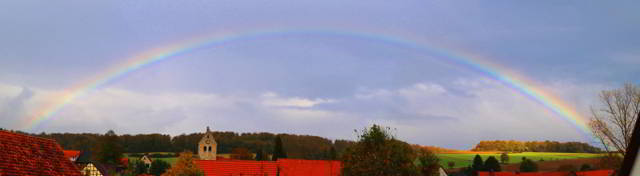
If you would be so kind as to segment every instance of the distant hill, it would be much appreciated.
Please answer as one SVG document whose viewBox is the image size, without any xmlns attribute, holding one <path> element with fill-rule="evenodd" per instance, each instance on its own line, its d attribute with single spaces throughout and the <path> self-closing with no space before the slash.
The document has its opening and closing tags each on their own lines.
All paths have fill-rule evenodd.
<svg viewBox="0 0 640 176">
<path fill-rule="evenodd" d="M 580 142 L 568 142 L 546 141 L 528 141 L 500 140 L 496 140 L 494 141 L 481 141 L 477 144 L 475 146 L 471 151 L 496 151 L 519 152 L 551 152 L 574 153 L 601 153 L 602 151 L 600 148 L 592 146 L 586 143 Z"/>
</svg>

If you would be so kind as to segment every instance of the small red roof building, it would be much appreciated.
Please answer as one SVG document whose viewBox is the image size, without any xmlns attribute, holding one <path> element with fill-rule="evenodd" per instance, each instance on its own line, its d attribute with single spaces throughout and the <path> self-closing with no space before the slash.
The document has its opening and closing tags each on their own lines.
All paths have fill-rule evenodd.
<svg viewBox="0 0 640 176">
<path fill-rule="evenodd" d="M 62 148 L 54 140 L 36 137 L 0 130 L 0 158 L 0 175 L 47 175 L 56 176 L 60 175 L 71 176 L 81 176 L 81 174 L 69 159 L 65 157 Z"/>
<path fill-rule="evenodd" d="M 75 162 L 75 160 L 79 157 L 80 153 L 80 151 L 76 150 L 64 150 L 63 152 L 66 159 L 67 157 L 70 161 Z"/>
</svg>

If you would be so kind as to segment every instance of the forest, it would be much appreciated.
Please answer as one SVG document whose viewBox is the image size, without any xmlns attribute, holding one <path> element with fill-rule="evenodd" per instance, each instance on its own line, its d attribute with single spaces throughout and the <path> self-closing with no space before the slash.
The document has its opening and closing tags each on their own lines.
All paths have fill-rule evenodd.
<svg viewBox="0 0 640 176">
<path fill-rule="evenodd" d="M 586 143 L 580 142 L 571 142 L 545 141 L 529 141 L 521 142 L 523 141 L 505 140 L 496 140 L 494 141 L 481 141 L 477 144 L 475 146 L 471 151 L 496 151 L 519 152 L 551 152 L 574 153 L 599 153 L 603 151 L 600 148 L 592 146 Z"/>
<path fill-rule="evenodd" d="M 348 146 L 355 142 L 347 140 L 330 140 L 326 138 L 316 136 L 304 135 L 260 133 L 212 132 L 218 145 L 218 153 L 232 153 L 232 150 L 238 148 L 246 148 L 251 152 L 256 153 L 260 150 L 266 153 L 272 153 L 274 142 L 276 135 L 280 135 L 283 142 L 284 149 L 290 158 L 311 159 L 327 159 L 330 155 L 332 148 L 335 152 L 340 153 Z M 131 134 L 118 135 L 118 141 L 126 153 L 174 152 L 175 153 L 186 151 L 197 152 L 196 148 L 203 134 L 204 133 L 192 133 L 173 136 L 165 134 L 143 134 L 129 135 Z M 39 134 L 28 134 L 34 136 L 53 139 L 57 141 L 64 149 L 69 150 L 96 151 L 95 150 L 102 134 L 88 133 L 41 133 Z"/>
</svg>

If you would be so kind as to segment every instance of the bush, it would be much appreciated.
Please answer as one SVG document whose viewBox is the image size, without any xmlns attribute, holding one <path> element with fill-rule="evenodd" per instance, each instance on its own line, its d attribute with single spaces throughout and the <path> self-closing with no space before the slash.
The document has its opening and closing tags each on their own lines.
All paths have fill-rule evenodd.
<svg viewBox="0 0 640 176">
<path fill-rule="evenodd" d="M 598 163 L 597 166 L 598 169 L 611 169 L 616 170 L 620 169 L 622 164 L 623 158 L 614 154 L 610 154 L 606 156 L 600 158 Z"/>
<path fill-rule="evenodd" d="M 586 164 L 582 164 L 580 168 L 580 171 L 588 171 L 593 170 L 591 166 L 591 165 L 584 163 Z"/>
<path fill-rule="evenodd" d="M 156 159 L 151 164 L 151 168 L 150 166 L 149 172 L 150 174 L 155 176 L 159 176 L 165 172 L 170 166 L 170 164 L 162 160 Z"/>
<path fill-rule="evenodd" d="M 508 163 L 509 159 L 508 153 L 507 152 L 503 152 L 500 157 L 501 163 L 505 164 Z"/>
<path fill-rule="evenodd" d="M 523 160 L 520 165 L 520 172 L 536 172 L 538 171 L 538 167 L 536 163 L 533 161 L 529 159 L 523 157 Z"/>
<path fill-rule="evenodd" d="M 450 162 L 449 160 L 448 165 L 451 170 L 455 165 L 455 162 L 451 161 Z"/>
</svg>

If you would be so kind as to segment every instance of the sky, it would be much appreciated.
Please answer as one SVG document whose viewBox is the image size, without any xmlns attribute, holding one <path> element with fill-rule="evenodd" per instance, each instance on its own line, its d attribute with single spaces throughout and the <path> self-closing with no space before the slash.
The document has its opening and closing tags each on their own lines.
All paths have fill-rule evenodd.
<svg viewBox="0 0 640 176">
<path fill-rule="evenodd" d="M 388 1 L 384 0 L 352 1 L 325 0 L 319 1 L 244 0 L 186 1 L 157 0 L 151 1 L 86 1 L 76 0 L 42 1 L 0 1 L 0 128 L 19 130 L 35 133 L 70 132 L 104 133 L 112 128 L 118 134 L 161 133 L 174 135 L 204 131 L 207 126 L 219 131 L 288 133 L 315 135 L 333 139 L 356 139 L 357 131 L 376 123 L 390 128 L 394 136 L 409 143 L 467 150 L 481 140 L 547 140 L 593 142 L 588 136 L 565 118 L 492 76 L 433 52 L 457 55 L 462 59 L 496 66 L 496 72 L 517 74 L 535 84 L 529 85 L 558 97 L 587 120 L 590 107 L 599 107 L 598 93 L 603 90 L 615 89 L 626 83 L 640 84 L 640 34 L 640 15 L 637 11 L 638 1 L 471 1 L 425 0 Z M 57 101 L 59 95 L 139 55 L 187 41 L 204 39 L 208 36 L 228 37 L 238 38 L 218 44 L 199 48 L 149 64 L 104 83 L 71 100 L 50 116 L 33 124 L 29 119 L 42 108 Z M 247 35 L 262 32 L 267 34 L 254 36 Z"/>
</svg>

